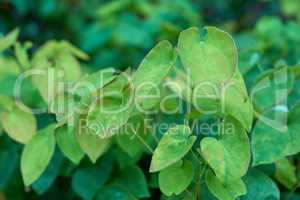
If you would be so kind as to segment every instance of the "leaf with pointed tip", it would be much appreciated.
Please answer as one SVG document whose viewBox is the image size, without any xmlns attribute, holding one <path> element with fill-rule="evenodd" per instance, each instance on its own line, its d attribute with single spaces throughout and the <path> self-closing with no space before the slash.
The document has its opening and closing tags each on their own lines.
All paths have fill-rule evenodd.
<svg viewBox="0 0 300 200">
<path fill-rule="evenodd" d="M 225 86 L 224 95 L 224 99 L 225 113 L 232 116 L 233 117 L 239 121 L 247 131 L 250 131 L 252 127 L 253 119 L 253 108 L 252 103 L 248 95 L 246 87 L 243 78 L 241 74 L 237 69 L 235 74 L 232 80 L 226 85 Z M 242 110 L 241 112 L 241 108 L 243 108 Z"/>
<path fill-rule="evenodd" d="M 25 70 L 30 68 L 31 66 L 31 64 L 29 60 L 28 53 L 27 54 L 28 49 L 32 47 L 32 44 L 29 42 L 28 42 L 23 45 L 22 45 L 18 42 L 16 42 L 14 48 L 15 54 L 18 62 L 21 67 Z"/>
<path fill-rule="evenodd" d="M 83 60 L 88 60 L 89 58 L 89 57 L 86 53 L 82 51 L 72 44 L 70 42 L 66 41 L 61 41 L 60 44 L 62 47 L 63 48 L 64 48 L 70 51 L 70 53 L 71 53 L 77 57 Z"/>
<path fill-rule="evenodd" d="M 223 184 L 213 173 L 211 170 L 208 170 L 205 177 L 205 181 L 207 185 L 208 188 L 212 194 L 220 200 L 234 200 L 238 197 L 246 194 L 247 192 L 246 186 L 242 180 L 243 179 L 237 179 L 227 183 L 228 184 Z"/>
<path fill-rule="evenodd" d="M 38 179 L 46 169 L 51 159 L 55 149 L 54 124 L 49 126 L 41 130 L 28 142 L 23 150 L 21 158 L 21 170 L 24 182 L 26 186 L 28 186 Z"/>
<path fill-rule="evenodd" d="M 17 28 L 15 29 L 10 32 L 5 36 L 0 38 L 0 52 L 4 51 L 5 50 L 11 46 L 15 43 L 19 34 L 19 29 Z"/>
<path fill-rule="evenodd" d="M 3 127 L 5 131 L 10 137 L 16 141 L 24 144 L 28 142 L 36 133 L 37 126 L 35 116 L 31 113 L 20 110 L 17 106 L 14 106 L 11 111 L 2 112 L 1 115 L 1 122 Z"/>
<path fill-rule="evenodd" d="M 129 193 L 137 199 L 147 198 L 150 197 L 150 194 L 148 190 L 146 178 L 142 170 L 137 166 L 131 166 L 122 170 L 121 174 L 118 176 L 114 182 L 126 189 Z"/>
<path fill-rule="evenodd" d="M 175 163 L 181 159 L 186 155 L 193 145 L 196 139 L 196 136 L 192 136 L 190 128 L 184 125 L 177 125 L 177 126 L 170 128 L 164 135 L 156 148 L 152 157 L 150 169 L 150 172 L 154 172 L 159 171 Z"/>
<path fill-rule="evenodd" d="M 225 132 L 219 132 L 220 140 L 210 137 L 206 137 L 201 140 L 200 147 L 200 152 L 203 157 L 207 162 L 208 164 L 213 170 L 218 178 L 221 182 L 226 183 L 237 179 L 241 177 L 246 174 L 249 165 L 250 159 L 250 146 L 248 137 L 245 130 L 238 121 L 232 118 L 226 118 L 221 126 L 224 128 L 220 130 Z"/>
<path fill-rule="evenodd" d="M 192 163 L 189 161 L 180 161 L 166 168 L 159 172 L 159 187 L 160 189 L 165 195 L 170 196 L 173 194 L 178 195 L 184 191 L 189 185 L 192 182 L 194 174 L 193 167 Z"/>
<path fill-rule="evenodd" d="M 152 90 L 160 85 L 168 74 L 174 64 L 176 59 L 176 55 L 170 42 L 166 41 L 162 41 L 156 45 L 146 56 L 141 63 L 139 67 L 135 73 L 134 73 L 132 82 L 136 90 L 135 94 L 137 99 L 152 92 Z"/>
<path fill-rule="evenodd" d="M 64 126 L 56 129 L 56 133 L 55 133 L 58 146 L 64 155 L 75 164 L 79 164 L 79 163 L 84 156 L 84 153 L 81 148 L 77 140 L 76 135 L 74 128 L 66 126 Z"/>
<path fill-rule="evenodd" d="M 77 140 L 82 150 L 86 153 L 90 160 L 94 163 L 96 163 L 97 159 L 106 152 L 106 150 L 110 147 L 112 142 L 112 138 L 101 138 L 101 137 L 83 129 L 86 129 L 86 127 L 82 127 L 82 129 L 76 134 Z"/>
</svg>

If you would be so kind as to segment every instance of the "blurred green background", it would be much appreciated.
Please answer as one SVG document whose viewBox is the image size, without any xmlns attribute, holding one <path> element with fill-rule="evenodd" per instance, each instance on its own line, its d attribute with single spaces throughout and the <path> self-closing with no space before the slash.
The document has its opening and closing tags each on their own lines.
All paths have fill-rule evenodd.
<svg viewBox="0 0 300 200">
<path fill-rule="evenodd" d="M 251 31 L 262 17 L 271 16 L 276 16 L 285 22 L 297 18 L 298 10 L 292 12 L 296 5 L 288 6 L 284 6 L 288 9 L 283 9 L 282 2 L 275 0 L 212 0 L 208 1 L 202 0 L 120 0 L 110 1 L 88 0 L 84 1 L 74 0 L 1 0 L 0 7 L 0 32 L 5 33 L 17 26 L 21 28 L 21 33 L 20 40 L 31 40 L 36 47 L 51 39 L 66 39 L 82 49 L 91 56 L 90 65 L 94 68 L 100 68 L 112 66 L 117 68 L 136 67 L 147 51 L 158 41 L 164 39 L 171 40 L 175 45 L 179 31 L 192 26 L 214 25 L 236 34 L 247 31 Z M 262 33 L 273 35 L 278 33 L 271 32 L 269 33 Z M 299 1 L 287 1 L 295 4 Z M 271 23 L 269 29 L 275 28 Z M 277 38 L 277 40 L 282 40 L 282 38 Z"/>
<path fill-rule="evenodd" d="M 192 26 L 202 27 L 208 25 L 216 26 L 227 31 L 232 34 L 237 44 L 239 53 L 239 67 L 245 79 L 248 88 L 250 89 L 257 77 L 268 69 L 287 64 L 291 66 L 300 64 L 300 0 L 294 0 L 197 0 L 116 0 L 112 1 L 90 0 L 0 0 L 0 35 L 4 35 L 15 27 L 20 27 L 19 41 L 31 41 L 34 47 L 30 49 L 30 54 L 47 41 L 53 39 L 66 39 L 90 55 L 90 59 L 82 64 L 86 71 L 95 71 L 103 68 L 112 67 L 123 70 L 129 67 L 136 68 L 148 51 L 160 40 L 167 39 L 176 45 L 178 34 L 183 30 Z M 24 188 L 20 175 L 19 164 L 19 154 L 23 147 L 14 143 L 7 137 L 1 135 L 0 146 L 0 192 L 0 199 L 80 199 L 79 195 L 73 192 L 71 185 L 71 176 L 75 167 L 63 158 L 60 153 L 56 152 L 60 170 L 60 175 L 57 179 L 58 173 L 48 184 L 48 188 L 37 185 L 32 189 Z M 138 163 L 146 172 L 151 157 L 147 157 Z M 84 180 L 88 181 L 93 174 L 83 170 L 77 176 L 87 176 L 88 178 L 78 178 L 79 182 Z M 40 116 L 38 122 L 42 124 L 55 119 L 50 116 Z M 300 94 L 297 89 L 294 97 L 290 99 L 289 104 L 293 105 L 298 101 Z M 159 199 L 159 190 L 152 190 L 152 199 Z M 1 79 L 0 91 L 6 87 Z M 295 194 L 294 199 L 300 199 L 299 195 Z M 288 193 L 282 187 L 283 193 Z"/>
</svg>

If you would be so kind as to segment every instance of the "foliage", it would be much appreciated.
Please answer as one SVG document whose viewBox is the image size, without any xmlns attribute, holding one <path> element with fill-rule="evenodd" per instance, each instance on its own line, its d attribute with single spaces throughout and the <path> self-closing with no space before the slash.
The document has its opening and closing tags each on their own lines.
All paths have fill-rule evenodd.
<svg viewBox="0 0 300 200">
<path fill-rule="evenodd" d="M 263 3 L 258 1 L 233 2 L 223 1 L 199 1 L 165 0 L 149 1 L 145 0 L 87 1 L 27 1 L 11 0 L 0 4 L 1 15 L 0 34 L 0 199 L 41 199 L 45 198 L 119 200 L 153 199 L 172 200 L 213 200 L 256 199 L 260 200 L 299 199 L 300 171 L 300 27 L 299 2 L 295 0 L 272 1 Z M 262 6 L 261 10 L 250 10 Z M 16 19 L 11 18 L 15 10 Z"/>
</svg>

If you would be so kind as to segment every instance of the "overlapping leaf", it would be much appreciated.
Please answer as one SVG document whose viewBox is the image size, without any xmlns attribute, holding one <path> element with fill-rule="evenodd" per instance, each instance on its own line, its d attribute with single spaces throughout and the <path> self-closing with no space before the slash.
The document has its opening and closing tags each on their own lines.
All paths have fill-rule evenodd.
<svg viewBox="0 0 300 200">
<path fill-rule="evenodd" d="M 23 150 L 21 160 L 21 170 L 24 182 L 26 186 L 28 186 L 38 179 L 46 169 L 49 163 L 54 152 L 55 146 L 54 127 L 55 126 L 51 125 L 46 128 L 38 132 L 26 145 Z"/>
<path fill-rule="evenodd" d="M 238 121 L 232 118 L 226 118 L 221 126 L 222 126 L 219 130 L 219 140 L 211 137 L 206 137 L 201 140 L 200 147 L 200 152 L 203 157 L 209 165 L 213 170 L 220 181 L 224 183 L 230 182 L 240 178 L 246 174 L 250 160 L 250 147 L 249 140 L 246 133 L 245 129 L 240 125 Z"/>
<path fill-rule="evenodd" d="M 150 172 L 154 172 L 159 171 L 175 163 L 180 160 L 180 159 L 186 155 L 193 145 L 196 139 L 196 136 L 191 135 L 191 131 L 190 131 L 189 127 L 188 127 L 184 125 L 177 125 L 177 126 L 170 128 L 164 135 L 160 141 L 153 154 L 150 168 Z"/>
</svg>

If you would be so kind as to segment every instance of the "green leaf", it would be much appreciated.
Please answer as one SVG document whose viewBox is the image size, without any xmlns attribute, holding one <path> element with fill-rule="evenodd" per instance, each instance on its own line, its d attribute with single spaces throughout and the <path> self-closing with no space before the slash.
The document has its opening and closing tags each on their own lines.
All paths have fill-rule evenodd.
<svg viewBox="0 0 300 200">
<path fill-rule="evenodd" d="M 146 56 L 141 63 L 139 67 L 135 73 L 134 73 L 132 82 L 134 87 L 136 91 L 135 96 L 136 94 L 136 98 L 139 102 L 143 101 L 140 98 L 150 93 L 160 85 L 168 74 L 174 64 L 176 59 L 176 55 L 171 44 L 167 41 L 162 41 L 156 45 Z"/>
<path fill-rule="evenodd" d="M 68 122 L 68 118 L 69 120 L 73 115 L 74 117 L 74 113 L 79 107 L 78 103 L 75 101 L 75 97 L 71 94 L 66 92 L 58 92 L 60 93 L 56 94 L 52 101 L 50 102 L 49 109 L 50 112 L 55 114 L 56 116 L 56 120 L 60 123 L 64 123 Z"/>
<path fill-rule="evenodd" d="M 75 164 L 79 164 L 84 155 L 84 153 L 81 148 L 77 140 L 76 135 L 74 128 L 66 126 L 64 126 L 56 129 L 56 133 L 55 133 L 58 146 L 64 155 L 71 161 Z"/>
<path fill-rule="evenodd" d="M 112 171 L 113 163 L 113 158 L 111 154 L 107 154 L 102 158 L 98 164 L 94 164 L 78 168 L 75 172 L 72 177 L 72 188 L 76 194 L 77 194 L 82 198 L 86 200 L 91 200 L 95 196 L 97 192 L 108 180 Z"/>
<path fill-rule="evenodd" d="M 250 147 L 249 140 L 246 133 L 245 129 L 241 126 L 239 122 L 232 118 L 226 118 L 221 126 L 222 126 L 219 130 L 219 140 L 211 137 L 206 137 L 201 140 L 200 147 L 200 152 L 203 157 L 209 165 L 213 170 L 220 181 L 224 183 L 230 182 L 240 178 L 246 174 L 250 160 Z"/>
<path fill-rule="evenodd" d="M 281 5 L 281 9 L 285 15 L 291 16 L 295 15 L 298 16 L 296 15 L 300 16 L 299 15 L 297 8 L 299 8 L 300 4 L 300 2 L 296 0 L 283 0 L 279 2 L 282 4 Z"/>
<path fill-rule="evenodd" d="M 17 28 L 15 29 L 10 32 L 5 36 L 4 37 L 0 37 L 0 52 L 4 51 L 5 50 L 11 46 L 15 43 L 19 34 L 19 29 Z"/>
<path fill-rule="evenodd" d="M 123 169 L 136 164 L 141 158 L 142 157 L 142 153 L 141 151 L 138 155 L 137 153 L 134 157 L 129 156 L 129 155 L 119 148 L 114 148 L 114 152 L 116 157 L 117 162 L 120 168 Z"/>
<path fill-rule="evenodd" d="M 234 200 L 238 197 L 246 194 L 247 192 L 246 186 L 242 180 L 242 179 L 233 180 L 233 181 L 226 183 L 228 184 L 223 184 L 213 173 L 210 169 L 206 174 L 205 179 L 207 186 L 211 193 L 220 200 Z"/>
<path fill-rule="evenodd" d="M 32 47 L 32 44 L 30 43 L 26 43 L 22 46 L 19 42 L 16 42 L 14 48 L 15 54 L 18 62 L 21 67 L 25 70 L 30 68 L 31 66 L 31 64 L 29 60 L 28 53 L 27 54 L 28 49 Z"/>
<path fill-rule="evenodd" d="M 299 103 L 287 113 L 283 110 L 276 109 L 276 108 L 261 115 L 253 130 L 252 137 L 253 166 L 261 164 L 266 164 L 271 163 L 284 157 L 298 153 L 300 150 L 300 125 L 298 121 L 300 114 L 300 103 Z M 280 120 L 273 118 L 277 115 Z M 284 120 L 286 115 L 287 115 L 287 121 Z"/>
<path fill-rule="evenodd" d="M 79 80 L 81 74 L 81 70 L 80 65 L 75 56 L 67 49 L 65 47 L 62 42 L 54 41 L 49 41 L 38 50 L 34 55 L 32 60 L 32 64 L 33 68 L 37 70 L 38 74 L 35 74 L 32 78 L 33 83 L 38 89 L 44 99 L 48 103 L 52 101 L 54 96 L 61 90 L 62 83 L 70 82 Z"/>
<path fill-rule="evenodd" d="M 55 58 L 55 67 L 57 67 L 59 69 L 64 71 L 64 79 L 70 81 L 79 80 L 79 79 L 81 75 L 81 70 L 80 65 L 78 61 L 73 55 L 68 52 L 61 50 L 60 54 L 57 54 Z"/>
<path fill-rule="evenodd" d="M 88 128 L 86 127 L 79 127 L 82 129 L 75 135 L 77 136 L 77 140 L 81 148 L 87 155 L 92 162 L 95 163 L 99 157 L 105 153 L 107 149 L 111 146 L 112 140 L 111 138 L 102 138 L 99 136 L 86 130 Z"/>
<path fill-rule="evenodd" d="M 86 53 L 82 51 L 72 44 L 70 42 L 66 41 L 61 41 L 60 45 L 64 48 L 68 50 L 71 53 L 77 57 L 83 60 L 88 60 L 89 58 L 89 57 Z"/>
<path fill-rule="evenodd" d="M 26 186 L 28 186 L 38 179 L 46 169 L 51 159 L 55 149 L 54 127 L 55 126 L 51 125 L 41 130 L 28 142 L 23 150 L 21 158 L 21 170 L 24 182 Z"/>
<path fill-rule="evenodd" d="M 36 120 L 33 114 L 28 111 L 24 112 L 26 111 L 21 110 L 16 106 L 14 106 L 11 111 L 6 111 L 1 113 L 1 122 L 4 129 L 7 134 L 13 139 L 18 142 L 26 144 L 36 133 L 37 126 L 36 121 Z"/>
<path fill-rule="evenodd" d="M 95 14 L 97 17 L 104 18 L 113 16 L 116 12 L 126 9 L 126 7 L 132 2 L 129 0 L 117 0 L 112 2 L 108 2 L 104 4 L 103 4 L 98 8 L 96 9 Z"/>
<path fill-rule="evenodd" d="M 94 93 L 98 90 L 102 88 L 112 81 L 116 78 L 116 75 L 114 75 L 115 71 L 115 70 L 111 68 L 107 68 L 109 69 L 100 70 L 91 74 L 85 76 L 79 80 L 78 85 L 75 84 L 74 89 L 75 90 L 74 94 L 79 96 L 90 95 Z"/>
<path fill-rule="evenodd" d="M 132 115 L 126 124 L 126 127 L 123 129 L 122 127 L 120 133 L 116 136 L 116 140 L 119 147 L 131 157 L 135 157 L 137 155 L 142 151 L 145 144 L 146 134 L 144 124 L 144 116 L 140 114 L 134 114 L 136 115 Z"/>
<path fill-rule="evenodd" d="M 247 193 L 246 195 L 241 197 L 241 200 L 254 200 L 252 199 L 261 200 L 270 200 L 270 199 L 274 200 L 278 200 L 280 199 L 280 195 L 279 190 L 274 181 L 263 173 L 257 170 L 253 169 L 251 169 L 243 179 L 246 185 L 247 189 Z"/>
<path fill-rule="evenodd" d="M 185 67 L 190 70 L 190 74 L 192 78 L 193 83 L 196 84 L 203 82 L 207 82 L 215 84 L 223 83 L 231 79 L 233 76 L 237 67 L 237 50 L 234 42 L 231 36 L 227 33 L 221 30 L 214 27 L 204 27 L 205 35 L 201 37 L 198 28 L 193 27 L 186 30 L 181 33 L 178 40 L 178 49 L 181 61 Z"/>
<path fill-rule="evenodd" d="M 159 187 L 160 189 L 165 195 L 170 196 L 173 194 L 178 195 L 184 191 L 189 185 L 192 181 L 194 176 L 193 166 L 191 162 L 189 161 L 180 161 L 160 171 L 159 176 Z"/>
<path fill-rule="evenodd" d="M 177 126 L 170 128 L 163 136 L 153 154 L 150 168 L 150 172 L 154 172 L 159 171 L 178 161 L 183 157 L 186 155 L 193 145 L 196 139 L 196 136 L 192 136 L 191 134 L 191 130 L 187 126 L 183 125 L 177 125 Z"/>
<path fill-rule="evenodd" d="M 149 193 L 146 179 L 142 170 L 137 166 L 131 166 L 129 167 L 124 169 L 118 177 L 116 178 L 115 183 L 116 183 L 124 188 L 133 196 L 137 199 L 145 198 L 150 197 L 150 193 Z"/>
<path fill-rule="evenodd" d="M 12 98 L 4 95 L 0 95 L 0 109 L 1 113 L 3 111 L 12 111 L 13 109 L 15 104 Z"/>
<path fill-rule="evenodd" d="M 274 174 L 275 179 L 283 185 L 288 189 L 292 190 L 297 184 L 297 177 L 295 172 L 296 170 L 295 165 L 294 167 L 287 158 L 282 158 L 284 159 L 277 160 L 275 163 L 276 168 L 275 175 Z"/>
<path fill-rule="evenodd" d="M 1 190 L 6 187 L 10 180 L 15 178 L 14 177 L 14 172 L 18 166 L 19 164 L 19 155 L 17 145 L 11 141 L 8 137 L 2 136 L 1 135 L 0 142 L 0 177 L 1 175 L 0 184 L 0 188 Z"/>
<path fill-rule="evenodd" d="M 32 184 L 32 188 L 40 195 L 46 192 L 54 183 L 60 172 L 63 162 L 63 158 L 61 153 L 56 149 L 46 169 L 40 177 Z"/>
<path fill-rule="evenodd" d="M 224 100 L 225 102 L 221 105 L 225 107 L 225 114 L 231 115 L 233 117 L 239 121 L 243 126 L 246 130 L 250 131 L 252 127 L 253 119 L 253 110 L 252 103 L 249 97 L 248 96 L 246 87 L 243 78 L 241 74 L 237 69 L 236 72 L 232 80 L 226 85 L 225 86 L 224 96 Z M 241 108 L 243 108 L 242 110 L 241 112 Z"/>
<path fill-rule="evenodd" d="M 122 95 L 119 97 L 104 97 L 99 100 L 94 101 L 91 105 L 88 112 L 87 119 L 87 128 L 95 135 L 97 135 L 103 138 L 107 138 L 112 136 L 118 133 L 120 127 L 122 127 L 128 120 L 133 110 L 134 106 L 132 99 L 132 95 L 129 91 L 124 93 L 120 93 L 116 95 Z"/>
<path fill-rule="evenodd" d="M 234 42 L 231 36 L 227 33 L 214 27 L 204 27 L 205 34 L 200 35 L 200 31 L 196 28 L 191 28 L 184 31 L 179 35 L 178 48 L 180 57 L 183 64 L 187 71 L 187 76 L 192 78 L 193 86 L 193 103 L 197 110 L 203 112 L 211 112 L 231 115 L 241 122 L 244 127 L 248 130 L 251 129 L 253 116 L 252 105 L 247 93 L 244 81 L 237 67 L 237 50 Z M 245 108 L 241 111 L 241 107 Z"/>
<path fill-rule="evenodd" d="M 102 188 L 100 190 L 96 199 L 97 200 L 137 200 L 137 198 L 136 198 L 129 193 L 126 189 L 116 183 L 117 184 L 112 184 L 105 186 Z"/>
<path fill-rule="evenodd" d="M 280 104 L 285 103 L 288 93 L 292 90 L 294 82 L 294 76 L 286 66 L 280 68 L 268 71 L 261 75 L 254 85 L 252 87 L 252 96 L 253 102 L 256 112 L 261 113 L 275 106 Z"/>
</svg>

